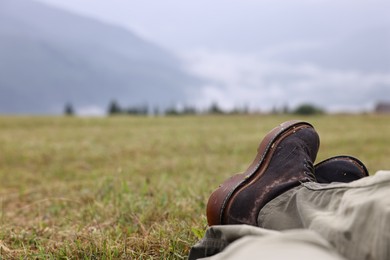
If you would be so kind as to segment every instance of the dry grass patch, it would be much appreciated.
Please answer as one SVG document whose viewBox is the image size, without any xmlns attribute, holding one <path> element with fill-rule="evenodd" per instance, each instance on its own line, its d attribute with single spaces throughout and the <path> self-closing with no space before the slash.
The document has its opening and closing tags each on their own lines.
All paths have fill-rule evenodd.
<svg viewBox="0 0 390 260">
<path fill-rule="evenodd" d="M 89 118 L 33 117 L 0 117 L 0 198 L 1 208 L 0 253 L 3 258 L 72 259 L 173 259 L 186 258 L 190 248 L 202 235 L 206 227 L 205 204 L 210 193 L 218 184 L 233 173 L 245 170 L 255 154 L 258 144 L 266 133 L 276 125 L 292 117 L 283 116 L 203 116 L 197 117 L 166 117 L 158 118 L 136 117 Z M 377 170 L 390 168 L 387 158 L 390 153 L 390 130 L 389 117 L 365 115 L 361 116 L 324 116 L 303 118 L 314 124 L 320 133 L 321 145 L 318 161 L 337 154 L 355 155 L 366 163 L 372 174 Z"/>
</svg>

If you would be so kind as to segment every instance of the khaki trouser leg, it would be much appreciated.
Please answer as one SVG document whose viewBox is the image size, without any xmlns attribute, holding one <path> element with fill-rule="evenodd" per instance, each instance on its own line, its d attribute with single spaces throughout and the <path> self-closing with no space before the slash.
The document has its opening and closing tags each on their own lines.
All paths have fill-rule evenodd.
<svg viewBox="0 0 390 260">
<path fill-rule="evenodd" d="M 346 258 L 352 260 L 367 259 L 390 259 L 390 171 L 380 171 L 373 176 L 367 177 L 351 183 L 333 183 L 329 184 L 305 183 L 279 196 L 267 204 L 260 212 L 258 218 L 259 227 L 240 225 L 212 226 L 208 229 L 204 238 L 192 248 L 189 259 L 196 259 L 200 257 L 214 255 L 212 259 L 257 259 L 261 256 L 265 259 L 341 259 L 340 254 Z"/>
<path fill-rule="evenodd" d="M 278 260 L 282 259 L 297 260 L 307 259 L 324 260 L 340 260 L 344 259 L 334 251 L 330 244 L 316 233 L 309 230 L 292 230 L 281 232 L 268 230 L 256 227 L 244 225 L 227 225 L 223 226 L 213 226 L 208 229 L 204 238 L 192 248 L 189 258 L 190 260 L 195 259 L 226 260 L 232 259 L 237 260 L 243 259 L 244 260 L 257 259 Z M 211 257 L 201 258 L 205 256 Z"/>
<path fill-rule="evenodd" d="M 267 204 L 260 212 L 258 219 L 259 225 L 263 228 L 275 230 L 300 229 L 308 229 L 316 232 L 329 242 L 339 253 L 349 259 L 379 259 L 390 259 L 390 171 L 381 171 L 372 176 L 361 179 L 348 184 L 340 183 L 325 184 L 311 183 L 305 183 L 279 196 Z"/>
</svg>

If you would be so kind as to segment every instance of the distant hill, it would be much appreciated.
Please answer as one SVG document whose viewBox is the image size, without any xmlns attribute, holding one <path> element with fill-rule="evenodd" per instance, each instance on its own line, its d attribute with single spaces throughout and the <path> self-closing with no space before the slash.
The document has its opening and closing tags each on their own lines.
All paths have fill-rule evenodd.
<svg viewBox="0 0 390 260">
<path fill-rule="evenodd" d="M 77 107 L 98 106 L 105 108 L 113 98 L 124 105 L 145 105 L 165 107 L 186 99 L 201 81 L 182 71 L 180 61 L 171 53 L 151 43 L 144 40 L 127 30 L 77 15 L 30 0 L 0 0 L 0 113 L 61 113 L 66 102 L 72 103 L 77 112 Z"/>
</svg>

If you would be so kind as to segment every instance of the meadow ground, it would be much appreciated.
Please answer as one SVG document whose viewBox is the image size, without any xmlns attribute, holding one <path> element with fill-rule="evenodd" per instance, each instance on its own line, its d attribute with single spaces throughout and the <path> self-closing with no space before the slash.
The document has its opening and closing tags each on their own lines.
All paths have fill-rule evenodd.
<svg viewBox="0 0 390 260">
<path fill-rule="evenodd" d="M 206 228 L 205 205 L 212 190 L 233 173 L 244 171 L 254 157 L 259 142 L 268 131 L 283 121 L 295 118 L 291 116 L 250 116 L 140 117 L 81 118 L 49 117 L 0 117 L 0 222 L 0 258 L 71 259 L 175 259 L 186 258 L 190 248 L 202 235 Z M 315 125 L 321 139 L 321 145 L 317 161 L 336 155 L 344 154 L 353 155 L 365 162 L 371 174 L 380 169 L 390 169 L 390 117 L 373 115 L 343 115 L 327 116 L 299 117 Z"/>
</svg>

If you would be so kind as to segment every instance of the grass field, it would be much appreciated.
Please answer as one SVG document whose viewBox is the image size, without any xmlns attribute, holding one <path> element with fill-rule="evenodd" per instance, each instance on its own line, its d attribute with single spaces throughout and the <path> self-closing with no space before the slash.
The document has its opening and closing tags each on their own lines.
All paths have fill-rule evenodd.
<svg viewBox="0 0 390 260">
<path fill-rule="evenodd" d="M 0 197 L 1 207 L 0 258 L 69 259 L 172 259 L 186 258 L 190 248 L 199 238 L 206 228 L 205 205 L 212 190 L 233 173 L 244 171 L 254 157 L 258 144 L 266 133 L 276 125 L 294 117 L 288 116 L 251 116 L 149 117 L 74 118 L 52 117 L 0 117 Z M 390 117 L 369 115 L 299 117 L 313 124 L 319 133 L 321 141 L 317 162 L 332 155 L 346 154 L 356 156 L 366 164 L 371 174 L 380 169 L 390 169 Z"/>
</svg>

